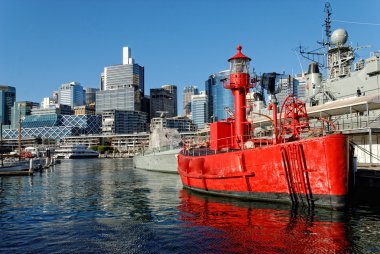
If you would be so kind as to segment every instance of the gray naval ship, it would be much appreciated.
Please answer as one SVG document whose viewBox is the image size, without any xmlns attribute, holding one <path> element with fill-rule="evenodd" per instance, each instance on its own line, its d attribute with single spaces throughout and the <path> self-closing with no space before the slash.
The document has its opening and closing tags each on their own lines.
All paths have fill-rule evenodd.
<svg viewBox="0 0 380 254">
<path fill-rule="evenodd" d="M 354 147 L 358 165 L 361 167 L 380 165 L 380 51 L 372 52 L 368 58 L 355 59 L 356 51 L 364 47 L 352 47 L 348 42 L 348 33 L 345 29 L 339 28 L 330 34 L 331 22 L 330 24 L 331 8 L 327 3 L 325 7 L 326 15 L 325 25 L 327 42 L 321 43 L 324 49 L 325 63 L 311 62 L 309 65 L 308 71 L 304 77 L 304 98 L 307 104 L 309 115 L 314 118 L 323 117 L 334 123 L 337 129 L 350 137 L 350 143 Z M 325 76 L 319 70 L 319 66 L 325 67 Z"/>
<path fill-rule="evenodd" d="M 356 59 L 355 52 L 363 47 L 352 47 L 348 42 L 348 32 L 344 29 L 340 28 L 330 33 L 331 24 L 330 20 L 331 10 L 330 5 L 326 4 L 326 17 L 325 24 L 327 41 L 322 43 L 322 51 L 304 52 L 300 46 L 300 54 L 311 61 L 307 73 L 300 74 L 288 80 L 290 83 L 294 81 L 293 85 L 298 87 L 298 97 L 306 103 L 308 115 L 310 120 L 311 127 L 326 128 L 320 120 L 321 118 L 326 119 L 335 125 L 336 130 L 348 135 L 352 146 L 358 167 L 370 167 L 376 166 L 380 168 L 380 52 L 372 52 L 368 58 L 362 59 Z M 252 117 L 255 127 L 259 126 L 258 130 L 271 136 L 271 123 L 264 117 Z M 322 55 L 323 62 L 312 61 Z M 313 55 L 318 55 L 314 59 Z"/>
</svg>

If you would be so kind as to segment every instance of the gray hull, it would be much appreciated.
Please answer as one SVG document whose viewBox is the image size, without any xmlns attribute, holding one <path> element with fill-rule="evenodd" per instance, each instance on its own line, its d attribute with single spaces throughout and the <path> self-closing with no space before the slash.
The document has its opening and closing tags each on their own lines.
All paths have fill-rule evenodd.
<svg viewBox="0 0 380 254">
<path fill-rule="evenodd" d="M 134 156 L 133 160 L 134 162 L 134 167 L 137 168 L 153 171 L 168 173 L 173 173 L 178 174 L 177 167 L 177 156 L 180 150 L 181 149 L 173 149 L 168 151 L 160 152 L 156 152 L 151 154 L 139 155 Z"/>
</svg>

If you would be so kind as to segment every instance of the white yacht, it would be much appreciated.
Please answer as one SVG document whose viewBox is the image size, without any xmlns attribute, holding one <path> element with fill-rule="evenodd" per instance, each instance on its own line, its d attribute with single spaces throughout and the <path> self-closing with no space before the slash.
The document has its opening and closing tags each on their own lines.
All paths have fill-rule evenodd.
<svg viewBox="0 0 380 254">
<path fill-rule="evenodd" d="M 97 158 L 99 157 L 99 153 L 93 150 L 87 148 L 85 145 L 76 144 L 74 145 L 64 145 L 60 147 L 60 149 L 55 150 L 55 154 L 54 157 L 58 159 L 67 159 L 88 158 Z"/>
</svg>

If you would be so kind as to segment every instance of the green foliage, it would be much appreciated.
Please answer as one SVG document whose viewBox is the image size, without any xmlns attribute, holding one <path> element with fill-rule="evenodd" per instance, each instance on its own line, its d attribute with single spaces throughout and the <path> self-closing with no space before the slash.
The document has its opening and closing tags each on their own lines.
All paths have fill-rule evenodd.
<svg viewBox="0 0 380 254">
<path fill-rule="evenodd" d="M 101 145 L 99 146 L 91 146 L 89 149 L 99 152 L 100 154 L 104 154 L 105 152 L 110 153 L 112 153 L 114 149 L 113 148 L 113 147 L 105 145 Z"/>
</svg>

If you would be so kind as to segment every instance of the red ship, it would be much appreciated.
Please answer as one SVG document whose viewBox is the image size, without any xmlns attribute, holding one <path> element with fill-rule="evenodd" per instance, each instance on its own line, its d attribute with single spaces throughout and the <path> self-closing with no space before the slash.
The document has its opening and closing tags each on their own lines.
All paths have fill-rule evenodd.
<svg viewBox="0 0 380 254">
<path fill-rule="evenodd" d="M 272 100 L 268 108 L 273 111 L 273 137 L 265 139 L 253 137 L 254 129 L 253 122 L 247 121 L 246 110 L 246 95 L 250 88 L 254 86 L 255 80 L 251 80 L 249 72 L 249 66 L 251 59 L 243 54 L 239 45 L 237 54 L 228 60 L 230 64 L 230 70 L 229 83 L 223 84 L 224 88 L 230 89 L 234 97 L 234 113 L 232 118 L 210 124 L 210 139 L 205 147 L 184 146 L 178 156 L 178 169 L 184 188 L 205 193 L 254 200 L 286 202 L 298 204 L 303 203 L 313 206 L 317 206 L 338 209 L 345 206 L 348 189 L 350 153 L 348 140 L 345 136 L 339 133 L 324 134 L 323 125 L 334 125 L 327 120 L 317 119 L 322 122 L 320 130 L 314 130 L 310 128 L 309 121 L 304 103 L 290 94 L 282 104 L 278 119 L 277 104 L 273 91 L 267 91 L 272 94 Z M 304 139 L 305 133 L 311 134 Z"/>
</svg>

